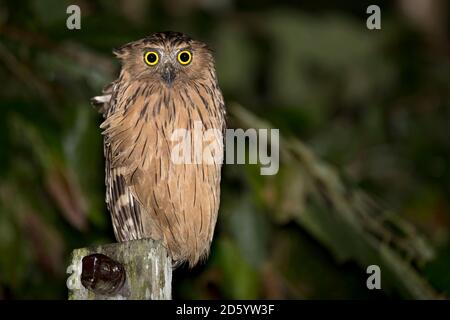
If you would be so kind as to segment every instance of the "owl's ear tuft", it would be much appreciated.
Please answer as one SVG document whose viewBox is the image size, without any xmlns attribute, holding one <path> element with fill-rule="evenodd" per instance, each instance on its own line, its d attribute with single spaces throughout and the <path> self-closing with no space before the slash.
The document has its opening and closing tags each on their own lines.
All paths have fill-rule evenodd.
<svg viewBox="0 0 450 320">
<path fill-rule="evenodd" d="M 123 46 L 118 48 L 113 49 L 112 53 L 118 58 L 120 59 L 124 57 L 125 53 L 124 47 Z"/>
<path fill-rule="evenodd" d="M 126 44 L 118 48 L 113 49 L 113 51 L 112 51 L 115 56 L 120 59 L 124 59 L 128 54 L 130 51 L 132 47 L 132 43 L 128 43 L 130 44 Z"/>
</svg>

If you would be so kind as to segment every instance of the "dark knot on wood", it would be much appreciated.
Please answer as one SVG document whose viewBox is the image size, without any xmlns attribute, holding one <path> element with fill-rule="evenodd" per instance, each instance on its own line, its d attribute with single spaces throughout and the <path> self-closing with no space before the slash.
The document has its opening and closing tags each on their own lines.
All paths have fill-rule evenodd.
<svg viewBox="0 0 450 320">
<path fill-rule="evenodd" d="M 112 295 L 118 292 L 122 287 L 126 279 L 126 273 L 123 265 L 103 254 L 97 254 L 93 254 L 83 257 L 82 262 L 81 282 L 83 286 L 97 294 Z"/>
</svg>

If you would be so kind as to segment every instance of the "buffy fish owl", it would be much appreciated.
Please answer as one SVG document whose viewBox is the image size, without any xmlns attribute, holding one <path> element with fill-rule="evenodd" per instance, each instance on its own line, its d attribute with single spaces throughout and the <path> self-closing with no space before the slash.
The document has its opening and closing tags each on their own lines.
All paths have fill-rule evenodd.
<svg viewBox="0 0 450 320">
<path fill-rule="evenodd" d="M 192 267 L 208 255 L 218 214 L 220 194 L 221 162 L 197 162 L 175 163 L 170 156 L 178 142 L 170 138 L 176 129 L 193 130 L 196 123 L 200 123 L 203 131 L 213 129 L 222 133 L 225 127 L 225 115 L 224 102 L 217 80 L 212 51 L 203 43 L 178 32 L 161 32 L 127 44 L 113 51 L 122 64 L 119 77 L 104 89 L 102 96 L 93 97 L 93 102 L 103 114 L 104 153 L 106 160 L 106 202 L 111 215 L 115 236 L 119 242 L 147 238 L 162 241 L 176 265 L 186 261 Z M 224 153 L 222 134 L 213 136 L 217 143 L 216 152 Z M 208 141 L 191 141 L 186 146 L 196 147 Z"/>
</svg>

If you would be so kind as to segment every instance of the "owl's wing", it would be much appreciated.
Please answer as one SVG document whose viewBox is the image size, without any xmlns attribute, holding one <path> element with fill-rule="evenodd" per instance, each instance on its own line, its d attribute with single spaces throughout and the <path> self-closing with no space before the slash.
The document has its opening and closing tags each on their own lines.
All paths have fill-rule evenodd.
<svg viewBox="0 0 450 320">
<path fill-rule="evenodd" d="M 145 238 L 144 233 L 144 228 L 142 220 L 142 209 L 140 204 L 133 195 L 130 187 L 127 185 L 125 177 L 125 167 L 111 168 L 111 153 L 109 145 L 105 145 L 105 150 L 106 166 L 105 170 L 106 196 L 106 203 L 111 215 L 115 236 L 118 241 L 124 241 L 135 240 Z"/>
<path fill-rule="evenodd" d="M 91 98 L 91 103 L 94 108 L 105 117 L 106 117 L 107 114 L 111 106 L 112 102 L 112 98 L 114 87 L 115 89 L 116 82 L 112 82 L 104 87 L 102 91 L 103 95 L 97 96 Z"/>
<path fill-rule="evenodd" d="M 125 175 L 126 167 L 113 167 L 112 154 L 110 144 L 106 142 L 104 143 L 105 169 L 106 199 L 106 203 L 111 216 L 113 226 L 115 235 L 118 241 L 126 241 L 140 239 L 144 238 L 144 227 L 141 218 L 142 207 L 133 195 L 131 188 L 126 182 Z M 114 91 L 116 88 L 116 83 L 114 81 L 103 89 L 103 95 L 91 98 L 91 102 L 105 118 L 115 109 Z"/>
</svg>

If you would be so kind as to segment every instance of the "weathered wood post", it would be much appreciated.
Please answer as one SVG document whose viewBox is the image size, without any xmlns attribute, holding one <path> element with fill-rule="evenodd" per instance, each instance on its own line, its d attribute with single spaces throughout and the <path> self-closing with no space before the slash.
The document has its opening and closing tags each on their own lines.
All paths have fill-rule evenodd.
<svg viewBox="0 0 450 320">
<path fill-rule="evenodd" d="M 66 282 L 69 290 L 69 300 L 76 300 L 162 300 L 171 299 L 172 262 L 165 249 L 160 242 L 148 239 L 140 240 L 75 249 L 72 253 L 72 259 L 67 271 L 70 275 Z"/>
</svg>

